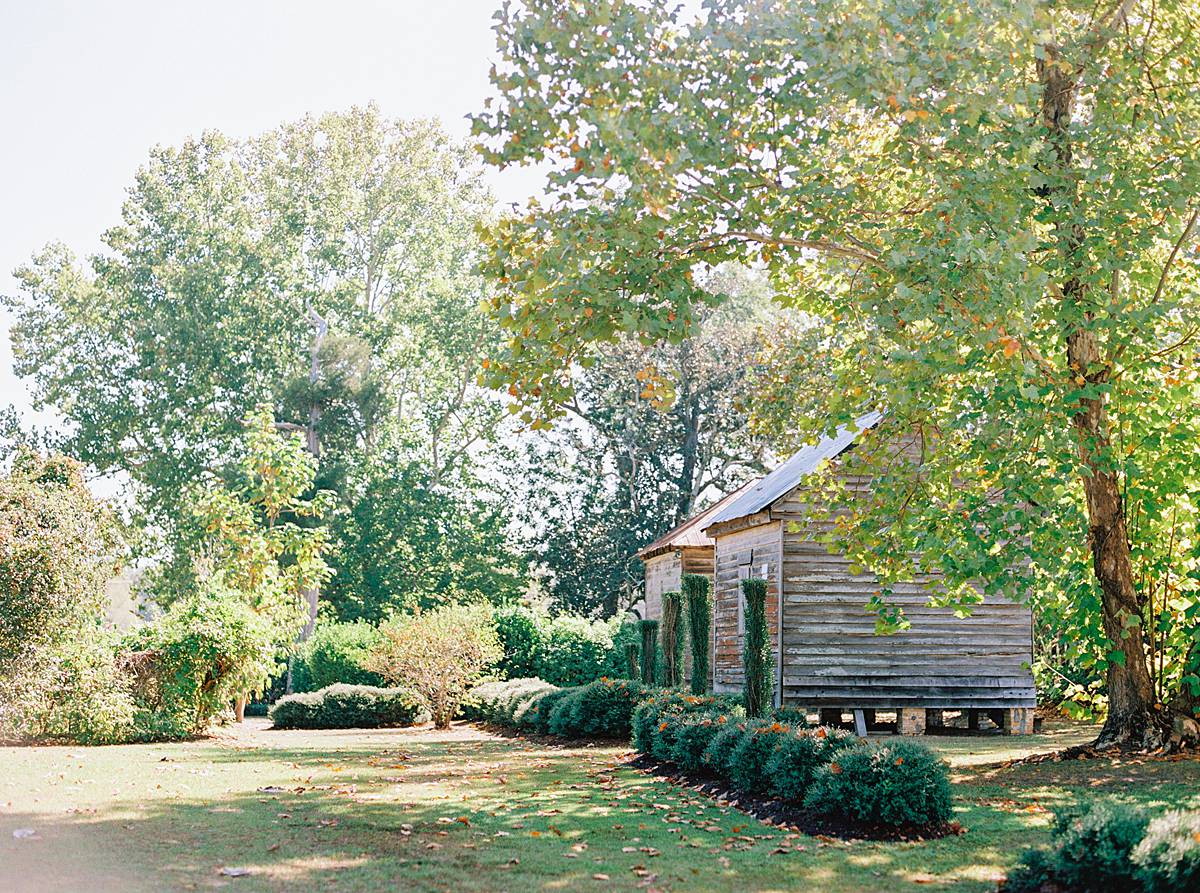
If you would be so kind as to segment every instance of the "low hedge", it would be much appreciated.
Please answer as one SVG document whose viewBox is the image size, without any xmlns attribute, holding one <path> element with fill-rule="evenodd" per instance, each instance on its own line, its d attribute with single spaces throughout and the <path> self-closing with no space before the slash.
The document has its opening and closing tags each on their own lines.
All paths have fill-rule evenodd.
<svg viewBox="0 0 1200 893">
<path fill-rule="evenodd" d="M 495 723 L 517 729 L 572 738 L 587 737 L 629 738 L 631 732 L 631 721 L 635 708 L 651 691 L 644 686 L 631 680 L 604 678 L 583 686 L 560 688 L 538 679 L 525 678 L 484 684 L 474 689 L 467 717 Z"/>
<path fill-rule="evenodd" d="M 1026 851 L 1004 885 L 1005 893 L 1034 893 L 1046 889 L 1077 893 L 1119 890 L 1131 893 L 1159 893 L 1200 890 L 1200 812 L 1170 811 L 1151 820 L 1142 810 L 1105 800 L 1057 813 L 1052 829 L 1051 847 Z"/>
<path fill-rule="evenodd" d="M 924 744 L 900 740 L 864 743 L 849 732 L 823 727 L 810 728 L 803 712 L 786 708 L 759 719 L 748 719 L 739 698 L 689 695 L 677 690 L 656 689 L 625 679 L 602 679 L 585 686 L 561 689 L 539 679 L 528 678 L 483 684 L 474 690 L 469 717 L 517 728 L 568 737 L 632 737 L 633 748 L 660 761 L 673 763 L 686 771 L 706 771 L 725 779 L 738 789 L 800 803 L 820 814 L 869 825 L 941 825 L 952 816 L 948 769 Z"/>
<path fill-rule="evenodd" d="M 784 708 L 763 719 L 748 719 L 739 705 L 723 698 L 695 698 L 668 691 L 651 697 L 638 706 L 633 717 L 633 744 L 640 752 L 674 764 L 687 771 L 708 771 L 741 790 L 804 804 L 818 813 L 864 824 L 932 826 L 945 823 L 952 815 L 947 767 L 924 745 L 908 741 L 865 743 L 849 732 L 823 727 L 810 728 L 801 712 Z"/>
<path fill-rule="evenodd" d="M 408 693 L 402 689 L 345 684 L 334 684 L 314 692 L 289 695 L 279 699 L 267 713 L 276 729 L 292 729 L 376 728 L 390 726 L 405 726 L 428 720 L 428 715 L 415 705 Z"/>
</svg>

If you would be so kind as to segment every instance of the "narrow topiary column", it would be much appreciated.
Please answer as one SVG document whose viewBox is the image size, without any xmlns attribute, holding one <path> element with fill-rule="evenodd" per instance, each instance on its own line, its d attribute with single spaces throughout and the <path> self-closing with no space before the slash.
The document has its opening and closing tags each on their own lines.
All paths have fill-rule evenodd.
<svg viewBox="0 0 1200 893">
<path fill-rule="evenodd" d="M 662 599 L 661 645 L 663 658 L 663 684 L 669 687 L 679 686 L 682 682 L 684 641 L 682 615 L 682 598 L 680 592 L 664 592 Z"/>
<path fill-rule="evenodd" d="M 642 620 L 639 624 L 642 639 L 641 660 L 641 677 L 643 682 L 652 685 L 655 681 L 655 672 L 657 661 L 657 641 L 659 624 L 658 620 Z"/>
<path fill-rule="evenodd" d="M 709 642 L 712 612 L 711 583 L 707 576 L 695 574 L 687 574 L 682 577 L 682 584 L 687 606 L 692 662 L 690 688 L 692 695 L 702 695 L 707 693 L 709 684 Z"/>
<path fill-rule="evenodd" d="M 772 705 L 773 686 L 772 675 L 772 658 L 766 612 L 767 582 L 761 579 L 751 578 L 741 582 L 746 605 L 745 614 L 745 630 L 743 644 L 743 660 L 745 683 L 744 700 L 748 716 L 755 717 L 764 715 Z"/>
<path fill-rule="evenodd" d="M 627 678 L 635 680 L 640 679 L 639 651 L 639 647 L 637 643 L 631 642 L 627 642 L 624 647 L 625 657 L 627 665 Z"/>
</svg>

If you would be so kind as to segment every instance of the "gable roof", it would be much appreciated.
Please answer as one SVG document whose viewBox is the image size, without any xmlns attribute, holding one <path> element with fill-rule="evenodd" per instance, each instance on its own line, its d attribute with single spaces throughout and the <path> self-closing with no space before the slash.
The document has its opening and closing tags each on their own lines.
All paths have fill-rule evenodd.
<svg viewBox="0 0 1200 893">
<path fill-rule="evenodd" d="M 776 469 L 744 490 L 737 499 L 730 501 L 706 520 L 707 527 L 753 515 L 763 510 L 797 486 L 805 476 L 817 469 L 822 462 L 837 457 L 851 447 L 863 431 L 875 426 L 882 418 L 882 412 L 871 412 L 857 419 L 854 425 L 841 428 L 833 435 L 824 437 L 815 444 L 802 448 Z"/>
<path fill-rule="evenodd" d="M 701 531 L 711 522 L 711 518 L 757 482 L 752 480 L 746 484 L 732 492 L 704 511 L 691 517 L 653 542 L 639 550 L 637 556 L 643 560 L 678 548 L 714 546 L 714 541 Z"/>
</svg>

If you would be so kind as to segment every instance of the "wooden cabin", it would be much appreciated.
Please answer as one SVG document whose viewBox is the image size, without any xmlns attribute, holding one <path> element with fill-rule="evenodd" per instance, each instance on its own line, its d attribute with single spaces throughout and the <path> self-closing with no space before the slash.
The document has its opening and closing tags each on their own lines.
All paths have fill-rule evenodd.
<svg viewBox="0 0 1200 893">
<path fill-rule="evenodd" d="M 744 487 L 724 497 L 714 505 L 690 518 L 639 551 L 637 555 L 643 562 L 645 571 L 643 599 L 638 607 L 642 619 L 662 619 L 662 593 L 682 590 L 681 582 L 683 574 L 702 574 L 712 579 L 714 568 L 714 544 L 712 539 L 704 533 L 703 529 L 717 513 L 743 492 Z"/>
<path fill-rule="evenodd" d="M 922 733 L 927 721 L 939 725 L 946 711 L 963 711 L 974 727 L 982 713 L 1011 734 L 1031 733 L 1035 692 L 1032 674 L 1032 619 L 1029 607 L 989 596 L 966 618 L 928 604 L 928 576 L 896 586 L 891 601 L 903 607 L 912 628 L 890 635 L 875 634 L 875 616 L 864 609 L 878 585 L 874 575 L 855 572 L 846 556 L 830 552 L 817 538 L 830 527 L 831 512 L 803 503 L 801 487 L 807 476 L 853 449 L 862 432 L 879 424 L 880 415 L 873 413 L 798 453 L 710 515 L 702 532 L 714 542 L 714 690 L 731 693 L 742 689 L 743 578 L 760 577 L 768 583 L 767 613 L 774 649 L 776 702 L 820 711 L 827 719 L 852 711 L 860 729 L 876 711 L 896 713 L 899 733 Z M 851 489 L 869 493 L 870 478 L 844 479 Z"/>
</svg>

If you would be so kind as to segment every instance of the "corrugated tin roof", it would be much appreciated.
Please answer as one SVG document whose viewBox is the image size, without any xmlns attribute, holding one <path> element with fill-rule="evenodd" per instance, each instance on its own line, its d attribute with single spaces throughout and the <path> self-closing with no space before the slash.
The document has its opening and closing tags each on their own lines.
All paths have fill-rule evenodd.
<svg viewBox="0 0 1200 893">
<path fill-rule="evenodd" d="M 637 553 L 638 557 L 644 559 L 668 550 L 679 548 L 713 546 L 713 540 L 702 532 L 704 527 L 709 523 L 712 516 L 737 498 L 757 482 L 752 480 L 726 496 L 704 511 L 690 518 L 642 549 Z"/>
<path fill-rule="evenodd" d="M 729 502 L 718 512 L 714 512 L 706 521 L 706 527 L 756 514 L 796 487 L 806 475 L 817 469 L 822 462 L 836 457 L 850 447 L 863 431 L 876 425 L 882 419 L 882 412 L 871 412 L 857 419 L 854 426 L 841 428 L 832 436 L 825 437 L 815 444 L 804 447 L 773 471 L 749 487 L 735 500 Z"/>
</svg>

